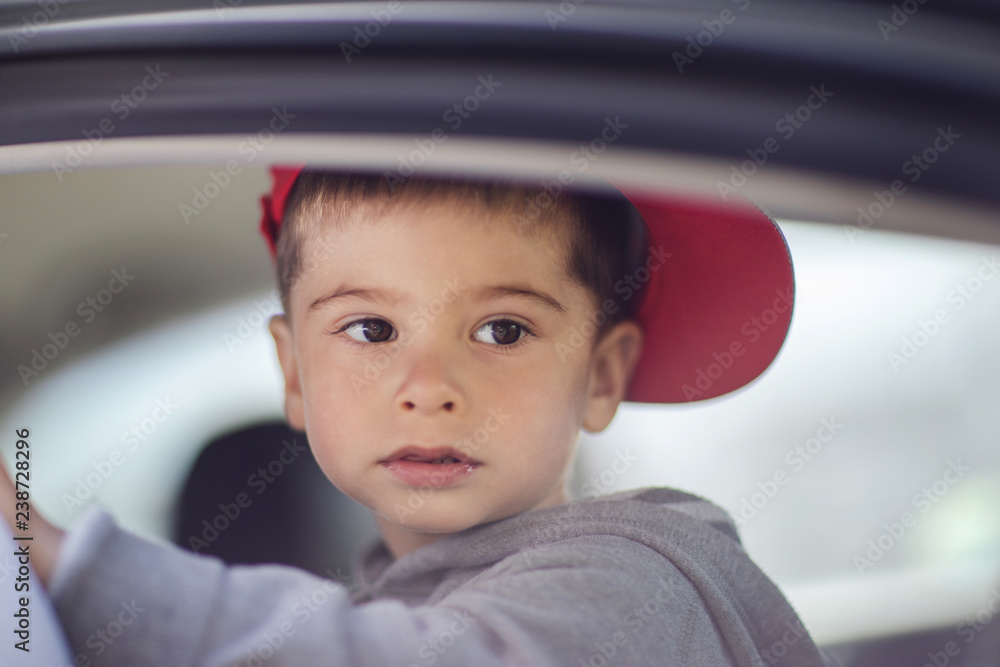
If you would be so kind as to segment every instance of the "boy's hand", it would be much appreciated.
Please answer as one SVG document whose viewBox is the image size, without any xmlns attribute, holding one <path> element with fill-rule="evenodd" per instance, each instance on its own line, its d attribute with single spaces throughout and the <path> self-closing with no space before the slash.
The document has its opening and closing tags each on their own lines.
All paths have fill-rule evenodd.
<svg viewBox="0 0 1000 667">
<path fill-rule="evenodd" d="M 4 465 L 0 459 L 0 511 L 13 533 L 34 537 L 31 542 L 27 542 L 30 546 L 30 561 L 43 586 L 47 588 L 64 535 L 64 532 L 44 519 L 34 507 L 30 508 L 29 530 L 25 533 L 19 533 L 15 528 L 16 499 L 15 488 Z"/>
</svg>

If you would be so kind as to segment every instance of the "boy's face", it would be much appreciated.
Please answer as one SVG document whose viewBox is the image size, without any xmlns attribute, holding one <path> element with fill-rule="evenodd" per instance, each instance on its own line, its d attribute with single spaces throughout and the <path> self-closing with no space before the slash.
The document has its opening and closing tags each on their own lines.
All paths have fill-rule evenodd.
<svg viewBox="0 0 1000 667">
<path fill-rule="evenodd" d="M 449 533 L 564 500 L 563 486 L 581 426 L 597 432 L 608 424 L 624 392 L 642 338 L 633 322 L 620 325 L 594 348 L 592 336 L 579 338 L 594 320 L 595 298 L 565 275 L 563 257 L 546 232 L 536 237 L 523 234 L 510 219 L 476 210 L 440 203 L 397 210 L 374 222 L 352 222 L 337 230 L 327 224 L 321 238 L 306 239 L 301 254 L 323 258 L 295 281 L 290 294 L 288 321 L 281 317 L 271 321 L 286 382 L 286 414 L 293 429 L 305 430 L 320 467 L 338 488 L 396 526 L 421 533 Z"/>
</svg>

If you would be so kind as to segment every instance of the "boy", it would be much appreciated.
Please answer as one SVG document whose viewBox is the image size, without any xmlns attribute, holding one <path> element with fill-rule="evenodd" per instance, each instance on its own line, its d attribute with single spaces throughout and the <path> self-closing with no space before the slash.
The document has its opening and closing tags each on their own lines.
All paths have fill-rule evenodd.
<svg viewBox="0 0 1000 667">
<path fill-rule="evenodd" d="M 537 665 L 823 665 L 827 662 L 781 594 L 741 551 L 731 519 L 712 504 L 671 489 L 643 489 L 580 502 L 568 500 L 564 490 L 580 428 L 599 432 L 610 423 L 620 401 L 675 402 L 723 394 L 753 379 L 774 358 L 788 328 L 792 285 L 790 261 L 778 228 L 758 211 L 644 197 L 618 198 L 458 179 L 412 178 L 401 183 L 365 175 L 278 168 L 261 227 L 275 256 L 286 312 L 270 322 L 283 374 L 286 418 L 293 428 L 305 431 L 318 463 L 334 485 L 374 511 L 383 539 L 360 562 L 357 592 L 284 566 L 233 567 L 141 540 L 116 528 L 106 514 L 94 509 L 66 536 L 48 525 L 35 537 L 38 575 L 50 590 L 67 636 L 80 654 L 100 665 Z M 93 648 L 92 632 L 121 616 L 120 635 Z M 3 512 L 13 522 L 13 493 L 4 477 Z M 744 346 L 741 325 L 754 327 L 753 343 Z"/>
</svg>

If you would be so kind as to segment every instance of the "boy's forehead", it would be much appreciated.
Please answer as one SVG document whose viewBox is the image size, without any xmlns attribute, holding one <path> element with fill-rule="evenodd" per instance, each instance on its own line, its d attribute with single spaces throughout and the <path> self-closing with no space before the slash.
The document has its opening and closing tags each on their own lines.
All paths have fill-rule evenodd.
<svg viewBox="0 0 1000 667">
<path fill-rule="evenodd" d="M 515 238 L 531 241 L 533 250 L 546 254 L 561 268 L 565 267 L 573 237 L 578 231 L 577 221 L 563 211 L 552 211 L 551 215 L 532 219 L 524 215 L 524 203 L 509 199 L 487 203 L 476 197 L 465 197 L 445 192 L 444 194 L 402 197 L 389 203 L 359 199 L 343 209 L 335 219 L 313 220 L 303 234 L 308 241 L 330 247 L 341 244 L 346 236 L 357 242 L 369 237 L 382 238 L 404 227 L 409 238 L 423 242 L 425 252 L 433 248 L 459 250 L 482 257 L 507 257 L 517 244 Z M 469 238 L 491 238 L 491 243 L 469 244 Z"/>
<path fill-rule="evenodd" d="M 310 271 L 320 282 L 313 288 L 335 293 L 340 285 L 348 285 L 351 289 L 395 285 L 398 289 L 383 290 L 382 296 L 398 297 L 425 282 L 434 283 L 461 275 L 477 281 L 468 295 L 483 298 L 536 294 L 551 302 L 565 301 L 565 293 L 578 287 L 570 278 L 567 268 L 567 229 L 558 229 L 559 225 L 520 222 L 511 208 L 486 207 L 483 203 L 444 198 L 416 200 L 394 207 L 365 210 L 360 206 L 335 224 L 314 225 L 305 246 L 305 255 L 327 256 Z M 323 297 L 314 293 L 310 300 Z"/>
<path fill-rule="evenodd" d="M 386 200 L 380 198 L 356 197 L 345 201 L 342 209 L 345 222 L 377 222 L 381 220 L 400 222 L 411 220 L 421 220 L 431 215 L 465 219 L 469 223 L 477 222 L 493 225 L 508 225 L 520 233 L 531 234 L 551 227 L 558 222 L 569 222 L 565 206 L 554 206 L 544 215 L 530 217 L 526 215 L 531 203 L 512 196 L 494 196 L 487 199 L 479 192 L 470 193 L 457 188 L 429 191 L 403 192 L 399 196 Z"/>
</svg>

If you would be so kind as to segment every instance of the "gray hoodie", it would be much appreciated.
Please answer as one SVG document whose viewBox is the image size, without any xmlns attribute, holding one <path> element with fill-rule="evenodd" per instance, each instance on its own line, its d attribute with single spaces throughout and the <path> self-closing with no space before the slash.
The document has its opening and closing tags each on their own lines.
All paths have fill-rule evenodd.
<svg viewBox="0 0 1000 667">
<path fill-rule="evenodd" d="M 837 664 L 818 650 L 785 598 L 743 551 L 730 518 L 719 508 L 696 497 L 671 489 L 652 487 L 535 510 L 450 535 L 394 561 L 381 542 L 366 553 L 357 568 L 360 582 L 353 591 L 339 583 L 283 566 L 226 566 L 215 558 L 188 554 L 174 547 L 148 542 L 116 527 L 107 514 L 94 508 L 68 535 L 54 573 L 50 592 L 79 664 L 134 666 L 150 667 L 191 665 L 257 667 L 287 665 L 491 667 L 495 666 L 714 665 L 813 667 Z"/>
</svg>

